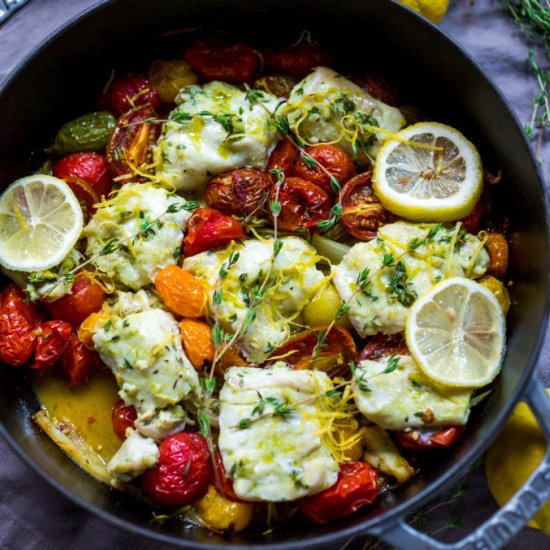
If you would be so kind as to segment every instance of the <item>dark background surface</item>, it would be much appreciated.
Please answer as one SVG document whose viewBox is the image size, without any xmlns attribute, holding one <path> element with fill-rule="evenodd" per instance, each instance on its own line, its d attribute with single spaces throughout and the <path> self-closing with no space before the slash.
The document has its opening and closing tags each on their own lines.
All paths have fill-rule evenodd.
<svg viewBox="0 0 550 550">
<path fill-rule="evenodd" d="M 22 462 L 4 442 L 0 442 L 0 548 L 7 550 L 77 548 L 108 549 L 129 546 L 136 549 L 169 548 L 158 543 L 142 541 L 90 515 L 56 492 Z M 484 70 L 492 77 L 513 106 L 522 122 L 527 121 L 531 114 L 531 101 L 537 92 L 536 83 L 527 65 L 527 50 L 531 46 L 497 1 L 479 0 L 472 7 L 467 0 L 453 0 L 441 27 L 471 53 Z M 72 16 L 97 3 L 89 0 L 34 0 L 0 28 L 0 81 L 46 36 Z M 418 524 L 448 540 L 453 540 L 468 533 L 497 509 L 486 484 L 483 464 L 473 468 L 454 489 L 427 507 L 434 508 L 425 518 L 421 513 L 417 519 Z M 550 538 L 527 527 L 506 547 L 512 549 L 535 548 L 550 548 Z M 541 356 L 539 372 L 546 384 L 550 386 L 550 348 L 545 348 Z M 545 144 L 538 153 L 545 161 L 543 168 L 546 180 L 550 182 L 550 146 Z M 374 547 L 381 548 L 379 544 L 356 540 L 348 548 Z"/>
</svg>

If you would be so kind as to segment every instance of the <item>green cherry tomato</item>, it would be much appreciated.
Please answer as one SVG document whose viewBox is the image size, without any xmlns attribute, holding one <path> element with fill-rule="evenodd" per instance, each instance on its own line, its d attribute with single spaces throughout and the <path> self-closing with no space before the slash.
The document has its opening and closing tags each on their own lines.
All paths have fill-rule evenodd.
<svg viewBox="0 0 550 550">
<path fill-rule="evenodd" d="M 70 121 L 63 125 L 56 135 L 52 150 L 59 155 L 64 155 L 77 152 L 102 151 L 110 137 L 116 125 L 116 118 L 107 112 L 92 112 L 81 116 Z"/>
</svg>

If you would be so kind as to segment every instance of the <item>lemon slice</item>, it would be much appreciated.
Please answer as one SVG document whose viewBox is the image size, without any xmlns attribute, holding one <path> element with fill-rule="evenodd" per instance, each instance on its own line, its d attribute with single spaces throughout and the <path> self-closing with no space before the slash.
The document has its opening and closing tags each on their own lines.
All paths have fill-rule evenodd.
<svg viewBox="0 0 550 550">
<path fill-rule="evenodd" d="M 446 222 L 458 220 L 468 215 L 473 209 L 481 194 L 483 185 L 483 172 L 480 157 L 475 147 L 460 132 L 446 125 L 430 122 L 422 122 L 406 128 L 386 141 L 377 155 L 374 167 L 373 188 L 383 206 L 392 213 L 414 221 L 433 221 Z"/>
<path fill-rule="evenodd" d="M 415 302 L 409 310 L 406 326 L 406 339 L 409 350 L 425 375 L 435 382 L 446 386 L 476 388 L 484 386 L 491 382 L 499 372 L 505 344 L 505 319 L 497 299 L 487 288 L 471 280 L 460 277 L 453 277 L 439 283 Z"/>
<path fill-rule="evenodd" d="M 73 247 L 80 235 L 83 225 L 82 211 L 78 201 L 74 194 L 64 181 L 50 176 L 39 174 L 17 180 L 7 188 L 0 198 L 0 264 L 6 268 L 18 271 L 39 271 L 48 269 L 60 263 L 67 255 Z"/>
</svg>

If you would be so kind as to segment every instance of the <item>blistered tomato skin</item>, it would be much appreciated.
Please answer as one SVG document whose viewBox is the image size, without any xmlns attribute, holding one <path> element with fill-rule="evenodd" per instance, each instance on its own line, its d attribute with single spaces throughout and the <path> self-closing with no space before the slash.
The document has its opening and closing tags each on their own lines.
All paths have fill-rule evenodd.
<svg viewBox="0 0 550 550">
<path fill-rule="evenodd" d="M 11 366 L 19 366 L 26 362 L 32 355 L 35 350 L 37 341 L 37 327 L 40 321 L 40 313 L 34 304 L 28 302 L 27 296 L 16 284 L 9 284 L 0 295 L 0 361 Z"/>
<path fill-rule="evenodd" d="M 212 478 L 212 469 L 209 458 L 208 446 L 204 437 L 198 433 L 180 432 L 164 439 L 159 446 L 159 461 L 154 467 L 146 471 L 142 477 L 142 485 L 146 493 L 160 504 L 170 506 L 183 506 L 191 503 L 205 494 Z"/>
<path fill-rule="evenodd" d="M 254 168 L 243 168 L 224 173 L 217 176 L 210 182 L 206 190 L 205 199 L 208 205 L 224 214 L 242 217 L 253 214 L 260 218 L 262 214 L 262 207 L 267 201 L 272 184 L 271 177 L 266 173 Z"/>
<path fill-rule="evenodd" d="M 267 166 L 267 171 L 277 170 L 281 171 L 284 175 L 286 177 L 293 175 L 294 167 L 298 159 L 299 152 L 296 146 L 289 140 L 285 138 L 277 144 L 270 157 Z M 273 174 L 274 181 L 276 181 L 276 174 Z"/>
<path fill-rule="evenodd" d="M 278 199 L 281 204 L 281 211 L 278 217 L 278 227 L 283 230 L 295 230 L 299 228 L 314 228 L 319 221 L 328 219 L 331 207 L 331 201 L 327 193 L 320 187 L 301 178 L 291 177 L 286 179 L 279 188 Z M 271 191 L 270 201 L 276 201 L 278 197 L 275 186 Z M 270 220 L 273 224 L 273 217 L 270 212 Z"/>
<path fill-rule="evenodd" d="M 45 304 L 46 309 L 52 318 L 58 319 L 69 322 L 76 327 L 91 314 L 100 310 L 106 296 L 100 286 L 94 282 L 84 273 L 78 273 L 75 278 L 72 288 L 71 293 L 66 295 L 55 301 Z"/>
<path fill-rule="evenodd" d="M 400 447 L 405 450 L 415 453 L 420 453 L 433 450 L 451 447 L 457 440 L 463 432 L 465 428 L 464 426 L 453 426 L 443 429 L 400 431 L 393 432 Z"/>
<path fill-rule="evenodd" d="M 155 279 L 155 287 L 164 304 L 174 313 L 181 316 L 195 318 L 201 317 L 204 313 L 206 304 L 206 294 L 199 280 L 191 274 L 177 266 L 170 265 L 160 271 Z"/>
<path fill-rule="evenodd" d="M 101 368 L 102 363 L 97 352 L 86 348 L 83 343 L 79 341 L 76 335 L 72 335 L 70 340 L 61 358 L 61 369 L 70 386 L 74 387 L 86 384 L 91 373 Z"/>
<path fill-rule="evenodd" d="M 215 456 L 215 465 L 216 471 L 213 477 L 214 486 L 219 493 L 228 500 L 235 502 L 244 502 L 238 498 L 234 491 L 232 481 L 227 476 L 220 451 L 216 451 Z"/>
<path fill-rule="evenodd" d="M 280 49 L 269 49 L 263 52 L 264 65 L 284 72 L 299 80 L 303 78 L 316 67 L 321 66 L 330 66 L 332 62 L 331 56 L 319 47 L 303 40 L 300 44 Z"/>
<path fill-rule="evenodd" d="M 332 188 L 330 181 L 331 175 L 337 180 L 341 188 L 350 179 L 354 176 L 356 172 L 352 158 L 344 151 L 332 145 L 318 145 L 305 149 L 306 159 L 302 155 L 296 163 L 293 175 L 316 184 L 327 192 L 330 196 L 334 196 L 337 191 Z M 321 165 L 325 170 L 320 167 Z"/>
<path fill-rule="evenodd" d="M 67 156 L 56 163 L 53 169 L 53 176 L 57 177 L 64 180 L 69 177 L 77 177 L 82 179 L 91 186 L 99 197 L 108 195 L 112 187 L 112 183 L 105 158 L 101 155 L 96 153 L 78 153 Z"/>
<path fill-rule="evenodd" d="M 131 109 L 144 105 L 149 105 L 155 110 L 159 108 L 160 104 L 160 99 L 157 92 L 149 80 L 144 75 L 138 74 L 130 73 L 119 79 L 114 82 L 111 89 L 111 100 L 112 106 L 115 112 L 119 116 Z"/>
<path fill-rule="evenodd" d="M 70 340 L 74 333 L 72 325 L 66 322 L 58 320 L 52 320 L 41 324 L 37 330 L 38 335 L 35 353 L 33 362 L 29 365 L 29 369 L 39 374 L 44 374 L 52 370 L 66 349 Z"/>
<path fill-rule="evenodd" d="M 362 507 L 371 504 L 377 499 L 378 489 L 375 470 L 365 462 L 353 461 L 341 464 L 337 483 L 329 489 L 317 494 L 300 499 L 297 503 L 298 509 L 308 521 L 318 524 L 323 524 L 335 519 L 350 515 Z"/>
<path fill-rule="evenodd" d="M 242 225 L 239 221 L 216 210 L 211 208 L 198 208 L 193 214 L 188 224 L 187 234 L 184 240 L 184 254 L 186 257 L 195 255 L 208 250 L 214 250 L 224 246 L 233 240 L 241 240 L 246 238 L 246 234 Z"/>
<path fill-rule="evenodd" d="M 126 439 L 126 430 L 129 428 L 134 428 L 134 422 L 137 418 L 137 414 L 135 408 L 132 406 L 126 406 L 121 398 L 112 408 L 111 418 L 114 432 L 122 440 Z"/>
<path fill-rule="evenodd" d="M 259 58 L 252 48 L 243 44 L 234 44 L 230 45 L 218 39 L 198 39 L 183 51 L 183 60 L 206 81 L 218 80 L 232 84 L 240 84 L 252 82 Z"/>
<path fill-rule="evenodd" d="M 409 353 L 403 333 L 397 333 L 399 334 L 389 335 L 377 334 L 368 342 L 359 355 L 358 359 L 359 361 L 370 360 L 375 361 L 385 359 L 393 354 L 398 355 L 409 355 Z"/>
</svg>

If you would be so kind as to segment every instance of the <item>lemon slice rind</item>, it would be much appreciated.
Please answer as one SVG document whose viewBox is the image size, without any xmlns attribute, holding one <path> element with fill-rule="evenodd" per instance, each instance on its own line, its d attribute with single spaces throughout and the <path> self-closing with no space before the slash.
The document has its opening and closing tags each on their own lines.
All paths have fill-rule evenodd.
<svg viewBox="0 0 550 550">
<path fill-rule="evenodd" d="M 71 250 L 80 236 L 83 226 L 82 210 L 75 195 L 63 180 L 47 175 L 37 174 L 14 181 L 0 197 L 0 265 L 11 270 L 27 272 L 46 270 L 60 263 Z"/>
<path fill-rule="evenodd" d="M 490 383 L 499 373 L 505 347 L 505 319 L 498 301 L 490 291 L 475 281 L 461 277 L 453 277 L 439 283 L 415 301 L 409 311 L 406 326 L 406 337 L 408 348 L 422 371 L 429 379 L 442 386 L 466 388 L 480 388 Z"/>
<path fill-rule="evenodd" d="M 455 129 L 443 124 L 431 122 L 422 122 L 406 128 L 385 142 L 378 153 L 374 166 L 373 188 L 382 205 L 392 213 L 413 221 L 432 221 L 447 222 L 459 220 L 471 213 L 481 195 L 483 187 L 483 172 L 480 156 L 474 145 Z"/>
</svg>

